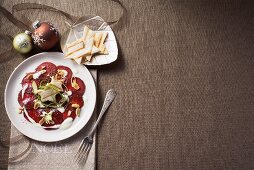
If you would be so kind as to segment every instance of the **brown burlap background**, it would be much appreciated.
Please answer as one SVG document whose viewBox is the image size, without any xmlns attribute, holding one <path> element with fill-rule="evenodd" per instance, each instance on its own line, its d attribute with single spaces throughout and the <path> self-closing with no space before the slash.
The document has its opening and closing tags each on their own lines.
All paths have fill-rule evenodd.
<svg viewBox="0 0 254 170">
<path fill-rule="evenodd" d="M 119 59 L 116 63 L 99 69 L 98 89 L 100 106 L 103 94 L 110 88 L 114 88 L 118 91 L 118 95 L 98 131 L 97 164 L 97 169 L 254 169 L 254 120 L 253 116 L 254 106 L 254 46 L 254 1 L 196 1 L 188 0 L 184 1 L 160 0 L 139 0 L 135 1 L 121 0 L 129 12 L 123 23 L 113 28 L 118 39 L 120 51 Z M 72 1 L 62 0 L 55 1 L 46 0 L 41 2 L 75 15 L 90 14 L 97 14 L 108 20 L 117 18 L 121 12 L 117 5 L 107 0 L 84 0 Z M 3 94 L 6 82 L 11 72 L 24 59 L 15 53 L 1 59 L 0 67 L 1 81 L 0 90 L 1 94 L 0 103 L 1 114 L 0 119 L 0 131 L 2 140 L 9 140 L 10 123 L 5 113 L 3 101 Z M 64 18 L 52 12 L 40 12 L 40 10 L 30 10 L 21 13 L 32 19 L 51 20 L 62 32 L 65 27 Z M 0 16 L 0 33 L 16 34 L 19 30 L 4 18 Z M 7 167 L 5 160 L 8 156 L 8 148 L 0 147 L 1 168 Z M 12 5 L 20 1 L 13 1 L 1 0 L 0 4 L 10 10 Z M 0 49 L 5 48 L 1 43 Z"/>
</svg>

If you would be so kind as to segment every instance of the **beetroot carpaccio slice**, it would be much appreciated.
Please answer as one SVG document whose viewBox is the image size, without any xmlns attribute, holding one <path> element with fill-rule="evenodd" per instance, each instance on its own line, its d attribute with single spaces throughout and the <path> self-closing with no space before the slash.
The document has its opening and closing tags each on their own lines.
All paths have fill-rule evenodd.
<svg viewBox="0 0 254 170">
<path fill-rule="evenodd" d="M 25 77 L 23 78 L 21 84 L 23 85 L 27 83 L 32 83 L 33 79 L 33 76 L 34 72 L 29 72 L 31 73 L 27 73 Z"/>
<path fill-rule="evenodd" d="M 20 106 L 21 106 L 25 105 L 23 104 L 22 95 L 22 90 L 21 90 L 18 95 L 18 102 Z"/>
<path fill-rule="evenodd" d="M 23 89 L 18 94 L 18 102 L 20 106 L 24 108 L 27 112 L 28 116 L 24 113 L 24 117 L 29 121 L 30 118 L 34 120 L 37 123 L 42 123 L 45 129 L 49 130 L 49 127 L 52 126 L 61 124 L 66 118 L 71 117 L 74 119 L 77 117 L 76 112 L 77 108 L 72 106 L 74 104 L 78 104 L 80 110 L 84 104 L 83 97 L 82 97 L 85 92 L 86 87 L 83 81 L 78 77 L 74 77 L 72 70 L 68 67 L 61 65 L 57 66 L 50 62 L 43 62 L 34 70 L 26 74 L 22 80 L 21 84 Z M 48 100 L 48 101 L 41 102 L 41 97 L 33 88 L 32 82 L 35 82 L 39 90 L 48 90 L 44 87 L 54 79 L 63 83 L 62 85 L 63 91 L 58 92 L 56 95 L 56 100 L 53 102 Z M 41 121 L 44 117 L 46 113 L 52 112 L 50 124 L 42 121 Z M 77 90 L 73 88 L 71 82 L 74 78 L 79 87 Z M 40 74 L 37 78 L 34 74 L 44 69 L 47 72 Z M 56 103 L 60 104 L 61 108 L 64 109 L 62 112 L 60 108 L 58 108 L 51 106 Z M 69 95 L 67 100 L 62 101 L 67 94 Z M 58 70 L 65 70 L 64 76 L 59 74 L 64 73 Z M 43 105 L 42 107 L 38 104 L 38 100 Z M 67 92 L 71 90 L 71 94 Z"/>
<path fill-rule="evenodd" d="M 21 90 L 18 95 L 18 104 L 19 102 L 20 106 L 24 106 L 26 109 L 30 109 L 33 108 L 34 104 L 34 100 L 36 99 L 35 95 L 30 93 L 24 93 L 23 98 L 22 95 L 22 90 Z"/>
<path fill-rule="evenodd" d="M 72 104 L 78 104 L 81 108 L 84 104 L 84 100 L 83 102 L 82 94 L 81 96 L 79 93 L 75 93 L 71 95 L 70 98 L 69 103 Z"/>
<path fill-rule="evenodd" d="M 40 115 L 42 114 L 43 110 L 44 109 L 35 109 L 31 108 L 33 109 L 27 109 L 27 112 L 30 117 L 37 123 L 39 123 L 39 121 L 40 121 L 42 117 Z"/>
<path fill-rule="evenodd" d="M 50 76 L 52 76 L 56 74 L 57 68 L 56 70 L 56 65 L 50 62 L 45 62 L 41 64 L 36 68 L 36 71 L 46 70 L 46 71 L 45 73 L 41 75 L 41 77 Z"/>
<path fill-rule="evenodd" d="M 70 82 L 73 75 L 73 73 L 70 68 L 69 68 L 65 66 L 57 66 L 56 68 L 57 72 L 59 70 L 65 70 L 67 73 L 66 77 L 64 78 L 65 84 L 69 83 Z"/>
<path fill-rule="evenodd" d="M 80 78 L 76 77 L 72 79 L 76 79 L 76 83 L 77 83 L 79 87 L 80 88 L 76 90 L 73 86 L 72 88 L 71 82 L 67 84 L 67 88 L 71 91 L 75 93 L 77 93 L 81 95 L 82 96 L 84 94 L 86 87 L 84 83 Z"/>
<path fill-rule="evenodd" d="M 52 119 L 54 123 L 55 124 L 48 124 L 44 122 L 42 125 L 46 127 L 50 127 L 51 126 L 60 124 L 64 121 L 63 117 L 63 113 L 59 112 L 60 111 L 54 110 L 52 108 L 53 113 L 52 114 Z"/>
<path fill-rule="evenodd" d="M 56 111 L 53 112 L 52 117 L 53 120 L 55 124 L 60 124 L 64 121 L 63 117 L 63 113 L 60 112 L 56 110 Z"/>
<path fill-rule="evenodd" d="M 76 108 L 71 107 L 70 103 L 65 110 L 65 112 L 63 114 L 63 119 L 65 119 L 69 117 L 73 117 L 71 118 L 75 119 L 77 115 L 76 114 Z"/>
<path fill-rule="evenodd" d="M 23 106 L 27 109 L 32 109 L 34 106 L 34 101 L 36 98 L 34 94 L 24 93 L 24 95 L 22 99 Z"/>
<path fill-rule="evenodd" d="M 25 88 L 25 93 L 27 93 L 32 94 L 33 92 L 32 84 L 33 83 L 30 82 L 22 84 L 22 87 Z"/>
</svg>

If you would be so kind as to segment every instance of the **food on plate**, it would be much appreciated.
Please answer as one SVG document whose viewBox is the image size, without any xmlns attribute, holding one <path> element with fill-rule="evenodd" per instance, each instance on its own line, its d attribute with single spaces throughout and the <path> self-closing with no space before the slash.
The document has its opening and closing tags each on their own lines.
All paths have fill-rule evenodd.
<svg viewBox="0 0 254 170">
<path fill-rule="evenodd" d="M 20 114 L 23 114 L 27 120 L 35 125 L 40 126 L 46 129 L 65 129 L 70 127 L 73 121 L 76 117 L 80 116 L 80 112 L 84 104 L 83 97 L 82 97 L 85 92 L 85 84 L 79 77 L 75 77 L 72 72 L 70 68 L 62 65 L 58 66 L 50 62 L 43 62 L 36 68 L 34 72 L 30 72 L 25 75 L 21 82 L 22 86 L 22 90 L 18 93 L 18 101 L 20 105 Z"/>
<path fill-rule="evenodd" d="M 108 35 L 108 32 L 102 31 L 93 31 L 86 26 L 85 25 L 82 38 L 78 39 L 73 42 L 66 44 L 67 51 L 66 54 L 65 58 L 67 58 L 71 59 L 75 61 L 79 64 L 84 63 L 88 61 L 90 62 L 91 61 L 93 56 L 99 54 L 103 55 L 107 55 L 108 53 L 108 51 L 104 43 Z"/>
</svg>

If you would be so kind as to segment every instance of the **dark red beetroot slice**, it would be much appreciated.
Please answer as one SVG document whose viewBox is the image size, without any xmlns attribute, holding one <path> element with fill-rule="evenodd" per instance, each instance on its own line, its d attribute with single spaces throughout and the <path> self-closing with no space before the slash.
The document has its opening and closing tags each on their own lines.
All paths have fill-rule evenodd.
<svg viewBox="0 0 254 170">
<path fill-rule="evenodd" d="M 64 113 L 63 114 L 63 118 L 64 120 L 69 117 L 72 117 L 73 119 L 73 121 L 76 117 L 76 112 L 75 111 L 76 109 L 72 107 L 71 107 L 70 103 L 67 108 L 66 108 Z M 69 116 L 68 117 L 69 111 L 71 112 Z"/>
<path fill-rule="evenodd" d="M 80 78 L 76 77 L 75 78 L 78 85 L 79 85 L 79 89 L 77 90 L 72 87 L 71 82 L 67 84 L 67 88 L 71 91 L 76 93 L 80 93 L 78 94 L 83 95 L 85 91 L 85 87 L 86 88 L 84 83 Z"/>
<path fill-rule="evenodd" d="M 70 96 L 70 100 L 69 103 L 72 104 L 77 104 L 81 107 L 80 108 L 84 105 L 84 102 L 82 96 L 78 93 L 74 93 Z"/>
<path fill-rule="evenodd" d="M 76 112 L 76 108 L 73 112 L 72 110 L 70 117 L 74 118 L 73 119 L 73 120 L 77 117 Z"/>
<path fill-rule="evenodd" d="M 38 87 L 41 85 L 46 85 L 46 84 L 51 82 L 51 80 L 50 76 L 44 76 L 46 77 L 41 77 L 35 80 L 36 83 Z"/>
<path fill-rule="evenodd" d="M 25 84 L 29 84 L 30 85 L 34 80 L 37 85 L 38 86 L 39 86 L 41 81 L 45 81 L 50 82 L 51 80 L 49 76 L 41 76 L 37 79 L 33 79 L 33 76 L 31 76 L 35 73 L 28 73 L 23 79 L 21 83 L 23 88 Z"/>
<path fill-rule="evenodd" d="M 39 121 L 43 118 L 40 116 L 42 113 L 43 109 L 27 109 L 27 112 L 30 117 L 36 122 L 39 123 Z"/>
<path fill-rule="evenodd" d="M 32 83 L 28 83 L 28 87 L 26 88 L 25 93 L 27 93 L 32 94 L 33 92 L 33 90 Z"/>
<path fill-rule="evenodd" d="M 54 125 L 61 124 L 62 123 L 64 119 L 63 118 L 63 113 L 59 112 L 58 110 L 54 110 L 52 114 L 52 119 L 54 122 L 54 124 L 51 124 L 43 123 L 42 126 L 49 127 Z M 48 110 L 47 112 L 49 112 Z"/>
<path fill-rule="evenodd" d="M 52 114 L 52 118 L 55 124 L 61 124 L 62 123 L 64 119 L 63 118 L 63 113 L 62 113 L 57 110 L 53 112 L 55 113 Z"/>
<path fill-rule="evenodd" d="M 18 95 L 18 101 L 21 107 L 22 105 L 23 107 L 24 103 L 26 103 L 25 106 L 27 109 L 33 108 L 34 100 L 35 100 L 35 96 L 32 94 L 28 93 L 24 93 L 23 100 L 22 97 L 22 90 L 21 90 Z"/>
<path fill-rule="evenodd" d="M 64 121 L 67 117 L 72 117 L 73 119 L 74 120 L 77 115 L 76 114 L 76 108 L 72 107 L 72 104 L 77 104 L 81 107 L 80 108 L 84 105 L 84 102 L 82 96 L 78 95 L 74 95 L 73 97 L 73 94 L 70 98 L 70 100 L 68 106 L 66 108 L 64 114 L 63 112 L 63 117 Z M 71 112 L 70 116 L 68 116 L 69 112 L 70 110 Z"/>
<path fill-rule="evenodd" d="M 22 83 L 20 84 L 24 85 L 26 83 L 31 83 L 33 80 L 33 76 L 31 76 L 35 73 L 33 72 L 29 72 L 31 73 L 27 73 L 25 77 L 22 79 Z"/>
<path fill-rule="evenodd" d="M 22 90 L 21 90 L 18 95 L 18 103 L 21 105 L 19 106 L 23 106 L 22 94 Z"/>
<path fill-rule="evenodd" d="M 36 71 L 40 71 L 44 69 L 45 70 L 47 71 L 39 77 L 43 77 L 52 76 L 56 74 L 56 65 L 50 62 L 43 62 L 43 63 L 39 65 L 36 69 Z"/>
<path fill-rule="evenodd" d="M 22 102 L 26 109 L 32 109 L 34 106 L 34 101 L 36 98 L 34 94 L 24 93 L 24 95 L 22 101 Z"/>
<path fill-rule="evenodd" d="M 24 88 L 27 84 L 27 87 L 25 91 L 25 93 L 29 93 L 29 94 L 33 93 L 32 83 L 31 82 L 27 82 L 27 83 L 22 84 L 22 88 Z"/>
<path fill-rule="evenodd" d="M 66 83 L 70 82 L 72 77 L 73 73 L 70 68 L 69 68 L 65 66 L 58 66 L 57 65 L 56 70 L 63 70 L 67 71 L 67 74 L 64 80 L 65 80 L 65 84 Z"/>
</svg>

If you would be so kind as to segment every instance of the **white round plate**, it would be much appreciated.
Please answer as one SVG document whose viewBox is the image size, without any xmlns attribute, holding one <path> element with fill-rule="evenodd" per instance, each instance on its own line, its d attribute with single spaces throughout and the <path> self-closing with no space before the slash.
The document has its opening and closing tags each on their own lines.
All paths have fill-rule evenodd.
<svg viewBox="0 0 254 170">
<path fill-rule="evenodd" d="M 14 70 L 9 79 L 6 86 L 5 91 L 5 107 L 10 120 L 15 127 L 22 133 L 26 136 L 35 140 L 46 142 L 53 142 L 63 140 L 72 136 L 81 130 L 87 123 L 93 113 L 95 107 L 96 99 L 96 89 L 94 81 L 92 76 L 86 67 L 82 65 L 79 65 L 69 60 L 64 59 L 63 53 L 53 52 L 46 52 L 44 53 L 37 54 L 29 58 L 24 61 Z M 65 130 L 58 129 L 52 130 L 46 130 L 41 127 L 34 125 L 25 119 L 23 115 L 18 113 L 19 105 L 18 100 L 18 92 L 22 89 L 21 82 L 26 73 L 34 71 L 37 66 L 44 62 L 51 62 L 57 65 L 63 65 L 69 67 L 73 72 L 74 76 L 81 78 L 84 82 L 86 86 L 86 90 L 83 96 L 84 101 L 84 105 L 81 109 L 80 117 L 76 117 L 71 127 Z"/>
</svg>

